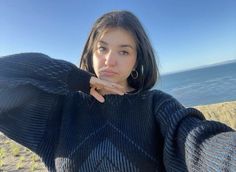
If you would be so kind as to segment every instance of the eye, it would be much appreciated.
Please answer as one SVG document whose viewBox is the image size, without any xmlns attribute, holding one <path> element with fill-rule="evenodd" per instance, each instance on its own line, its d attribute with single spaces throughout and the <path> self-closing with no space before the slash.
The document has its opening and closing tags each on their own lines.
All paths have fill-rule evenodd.
<svg viewBox="0 0 236 172">
<path fill-rule="evenodd" d="M 102 46 L 99 46 L 97 50 L 97 52 L 101 54 L 105 52 L 106 52 L 107 48 Z"/>
<path fill-rule="evenodd" d="M 129 55 L 129 52 L 125 51 L 120 51 L 120 54 L 123 55 Z"/>
</svg>

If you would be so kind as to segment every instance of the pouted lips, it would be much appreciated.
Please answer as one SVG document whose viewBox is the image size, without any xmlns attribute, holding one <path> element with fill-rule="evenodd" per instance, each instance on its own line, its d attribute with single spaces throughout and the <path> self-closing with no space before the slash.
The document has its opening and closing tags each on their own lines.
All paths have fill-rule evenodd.
<svg viewBox="0 0 236 172">
<path fill-rule="evenodd" d="M 106 76 L 111 76 L 116 75 L 119 73 L 112 71 L 114 70 L 110 70 L 106 69 L 105 70 L 101 70 L 99 73 L 101 74 L 99 75 Z"/>
</svg>

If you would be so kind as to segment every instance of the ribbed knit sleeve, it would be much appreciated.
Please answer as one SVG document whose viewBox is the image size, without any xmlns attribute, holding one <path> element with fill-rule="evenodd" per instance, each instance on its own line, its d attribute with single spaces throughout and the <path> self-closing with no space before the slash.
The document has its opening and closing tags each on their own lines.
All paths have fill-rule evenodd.
<svg viewBox="0 0 236 172">
<path fill-rule="evenodd" d="M 166 96 L 162 101 L 155 110 L 156 117 L 157 121 L 161 127 L 161 132 L 165 139 L 163 156 L 163 160 L 165 167 L 167 171 L 189 171 L 194 172 L 217 171 L 236 171 L 236 132 L 229 127 L 221 123 L 213 121 L 209 121 L 205 120 L 201 112 L 193 108 L 186 108 L 181 105 L 177 100 L 170 96 Z"/>
<path fill-rule="evenodd" d="M 40 155 L 44 154 L 48 159 L 53 160 L 53 151 L 59 132 L 61 119 L 61 115 L 64 102 L 64 97 L 68 94 L 79 90 L 88 93 L 89 91 L 89 82 L 91 75 L 88 73 L 79 69 L 74 65 L 68 62 L 51 58 L 43 54 L 37 53 L 24 53 L 1 57 L 0 60 L 0 131 L 12 139 L 29 148 Z M 53 162 L 46 162 L 49 166 L 53 166 Z"/>
<path fill-rule="evenodd" d="M 82 70 L 78 68 L 73 64 L 63 60 L 54 59 L 44 54 L 38 53 L 20 53 L 22 54 L 17 54 L 6 56 L 0 57 L 0 82 L 1 88 L 5 87 L 9 88 L 14 87 L 21 85 L 27 85 L 29 84 L 47 92 L 52 93 L 63 95 L 67 94 L 71 91 L 81 91 L 89 94 L 89 81 L 92 75 L 89 73 Z"/>
</svg>

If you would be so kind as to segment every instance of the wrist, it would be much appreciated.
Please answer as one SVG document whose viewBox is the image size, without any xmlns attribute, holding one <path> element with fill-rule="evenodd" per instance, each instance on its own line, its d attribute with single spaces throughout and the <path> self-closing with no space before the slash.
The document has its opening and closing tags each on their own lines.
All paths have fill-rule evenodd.
<svg viewBox="0 0 236 172">
<path fill-rule="evenodd" d="M 70 90 L 75 91 L 81 91 L 86 93 L 89 94 L 90 90 L 90 82 L 92 75 L 92 74 L 88 72 L 78 68 L 74 69 L 76 70 L 73 70 L 69 73 L 67 83 Z"/>
</svg>

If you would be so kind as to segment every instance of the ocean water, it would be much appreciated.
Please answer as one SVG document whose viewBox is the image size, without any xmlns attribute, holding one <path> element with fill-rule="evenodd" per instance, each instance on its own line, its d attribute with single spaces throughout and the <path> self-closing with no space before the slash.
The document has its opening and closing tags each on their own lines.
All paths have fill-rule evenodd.
<svg viewBox="0 0 236 172">
<path fill-rule="evenodd" d="M 172 95 L 176 98 L 183 104 L 186 106 L 190 106 L 201 105 L 216 103 L 228 101 L 236 101 L 236 61 L 230 62 L 232 63 L 223 64 L 202 68 L 175 73 L 161 76 L 159 83 L 154 88 L 162 90 Z"/>
</svg>

